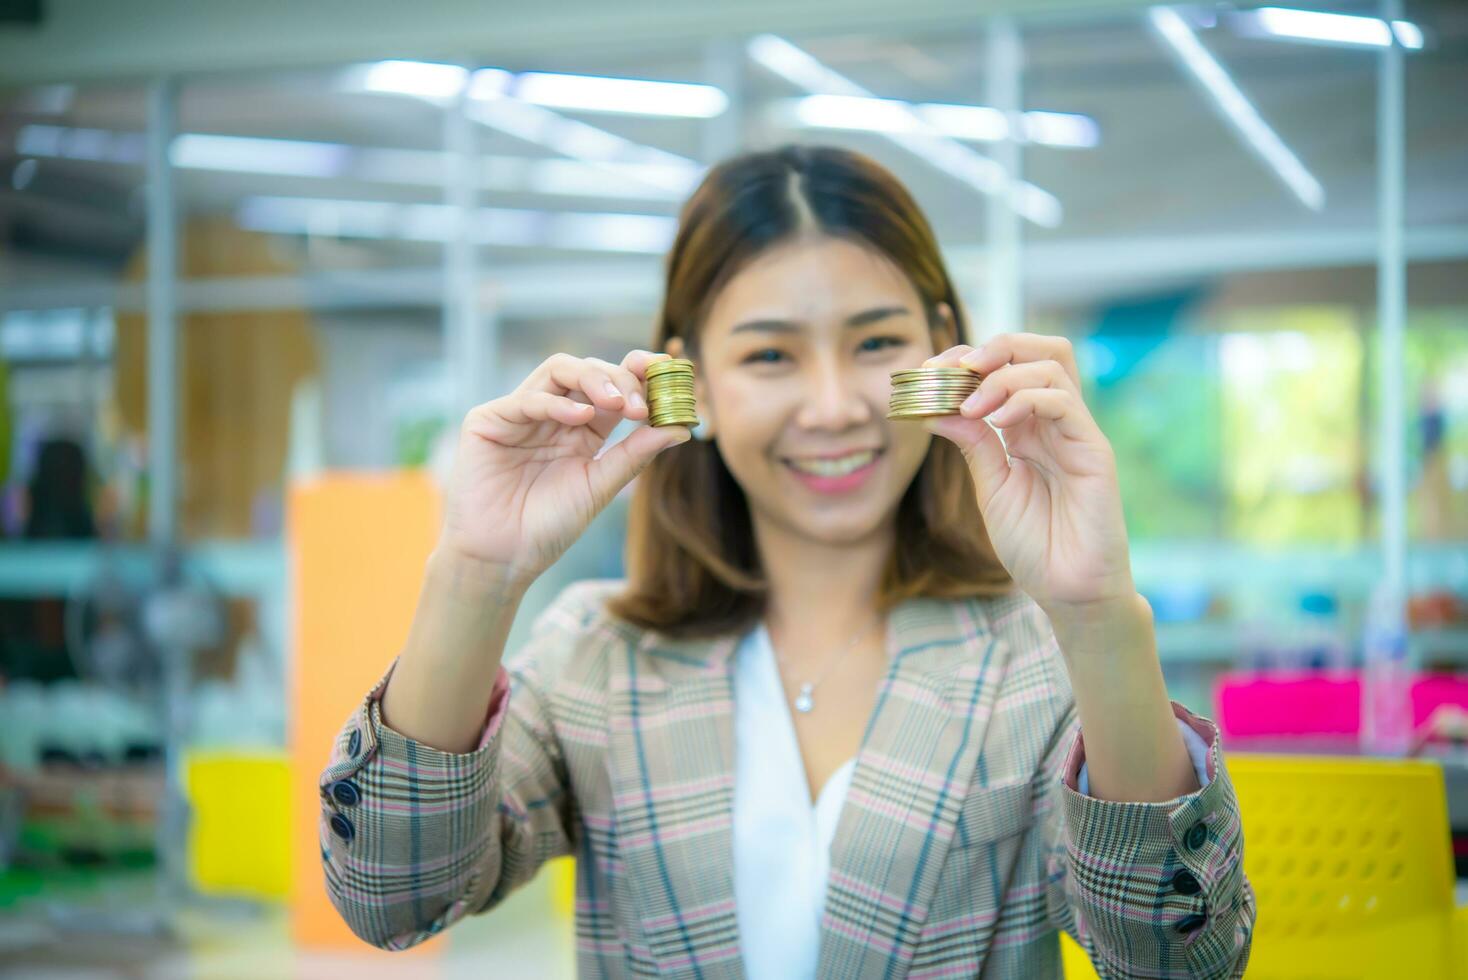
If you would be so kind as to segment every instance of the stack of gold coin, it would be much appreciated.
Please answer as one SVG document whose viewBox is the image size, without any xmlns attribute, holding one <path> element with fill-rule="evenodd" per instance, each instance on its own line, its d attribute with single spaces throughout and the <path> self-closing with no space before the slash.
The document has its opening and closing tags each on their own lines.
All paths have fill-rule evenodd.
<svg viewBox="0 0 1468 980">
<path fill-rule="evenodd" d="M 654 426 L 681 425 L 692 427 L 700 423 L 695 406 L 693 361 L 687 359 L 674 358 L 649 364 L 645 373 L 650 424 Z"/>
<path fill-rule="evenodd" d="M 977 388 L 981 378 L 979 374 L 963 367 L 922 367 L 891 372 L 892 389 L 889 407 L 888 419 L 918 419 L 933 416 L 957 414 L 963 401 Z"/>
</svg>

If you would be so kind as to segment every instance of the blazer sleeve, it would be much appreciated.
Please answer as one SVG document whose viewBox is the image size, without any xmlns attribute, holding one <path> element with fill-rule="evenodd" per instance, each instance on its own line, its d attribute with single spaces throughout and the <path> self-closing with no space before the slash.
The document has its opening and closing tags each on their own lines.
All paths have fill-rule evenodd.
<svg viewBox="0 0 1468 980">
<path fill-rule="evenodd" d="M 320 781 L 319 837 L 327 891 L 334 906 L 355 934 L 380 949 L 401 950 L 426 940 L 469 913 L 487 911 L 534 874 L 543 862 L 574 851 L 576 830 L 569 781 L 548 708 L 547 697 L 525 673 L 502 667 L 479 748 L 465 753 L 444 752 L 409 738 L 382 723 L 380 700 L 392 671 L 391 667 L 339 731 Z M 535 620 L 525 649 L 515 654 L 514 663 L 527 663 L 575 645 L 584 615 L 568 589 Z"/>
<path fill-rule="evenodd" d="M 1057 704 L 1047 748 L 1032 794 L 1034 811 L 1045 836 L 1047 913 L 1051 925 L 1070 934 L 1086 950 L 1101 977 L 1241 978 L 1248 960 L 1256 911 L 1254 895 L 1242 869 L 1243 843 L 1239 806 L 1223 759 L 1216 726 L 1174 702 L 1174 714 L 1207 744 L 1207 779 L 1200 790 L 1162 803 L 1110 802 L 1078 792 L 1077 777 L 1086 757 L 1073 694 L 1050 624 L 1036 608 L 1029 641 L 1049 644 Z"/>
</svg>

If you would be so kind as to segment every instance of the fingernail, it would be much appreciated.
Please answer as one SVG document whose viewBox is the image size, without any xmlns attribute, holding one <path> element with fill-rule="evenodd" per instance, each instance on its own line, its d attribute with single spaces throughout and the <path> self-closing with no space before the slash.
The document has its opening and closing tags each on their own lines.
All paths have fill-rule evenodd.
<svg viewBox="0 0 1468 980">
<path fill-rule="evenodd" d="M 631 408 L 641 408 L 644 403 L 642 397 L 636 392 L 629 394 L 628 401 Z"/>
<path fill-rule="evenodd" d="M 609 396 L 614 397 L 620 397 L 621 393 L 619 389 L 612 382 L 606 382 L 604 385 L 604 389 Z"/>
<path fill-rule="evenodd" d="M 961 407 L 961 411 L 971 410 L 975 408 L 981 399 L 981 393 L 975 392 L 966 398 Z"/>
</svg>

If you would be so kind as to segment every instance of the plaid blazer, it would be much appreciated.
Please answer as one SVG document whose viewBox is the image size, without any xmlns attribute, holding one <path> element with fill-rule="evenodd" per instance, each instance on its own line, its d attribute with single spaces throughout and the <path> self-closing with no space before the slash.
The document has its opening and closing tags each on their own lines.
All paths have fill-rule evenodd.
<svg viewBox="0 0 1468 980">
<path fill-rule="evenodd" d="M 1083 755 L 1072 691 L 1049 622 L 1030 599 L 1018 594 L 994 599 L 906 601 L 890 615 L 887 639 L 891 662 L 863 739 L 832 847 L 818 966 L 820 978 L 1060 976 L 1058 929 L 1075 936 L 1104 976 L 1238 977 L 1248 958 L 1256 905 L 1243 871 L 1239 810 L 1211 723 L 1174 708 L 1209 744 L 1209 783 L 1196 793 L 1158 804 L 1106 802 L 1073 789 Z M 666 976 L 720 978 L 743 976 L 732 883 L 733 698 L 731 656 L 739 637 L 684 642 L 635 628 L 605 612 L 602 600 L 619 581 L 572 584 L 535 621 L 527 645 L 507 660 L 508 702 L 501 688 L 480 748 L 463 754 L 441 752 L 383 726 L 378 704 L 386 676 L 342 728 L 320 782 L 322 857 L 329 896 L 354 932 L 373 945 L 398 950 L 422 941 L 469 913 L 488 911 L 553 856 L 575 856 L 577 965 L 582 977 Z"/>
</svg>

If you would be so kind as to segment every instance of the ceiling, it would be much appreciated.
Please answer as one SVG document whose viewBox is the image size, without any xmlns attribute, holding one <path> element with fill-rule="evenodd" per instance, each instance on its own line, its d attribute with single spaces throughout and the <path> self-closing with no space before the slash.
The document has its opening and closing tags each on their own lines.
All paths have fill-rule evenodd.
<svg viewBox="0 0 1468 980">
<path fill-rule="evenodd" d="M 1300 204 L 1224 122 L 1131 6 L 1024 22 L 1024 107 L 1083 113 L 1098 121 L 1101 144 L 1090 149 L 1026 148 L 1024 177 L 1059 198 L 1065 212 L 1058 228 L 1025 227 L 1025 241 L 1049 283 L 1094 282 L 1096 291 L 1147 286 L 1148 268 L 1116 268 L 1116 242 L 1144 242 L 1157 256 L 1232 240 L 1245 253 L 1252 242 L 1275 241 L 1303 255 L 1318 243 L 1358 241 L 1369 259 L 1375 218 L 1377 57 L 1371 52 L 1248 39 L 1220 27 L 1199 34 L 1282 138 L 1325 188 L 1326 204 L 1318 213 Z M 94 80 L 60 89 L 18 84 L 0 92 L 0 284 L 21 285 L 114 275 L 142 242 L 142 168 L 134 163 L 40 158 L 16 190 L 17 140 L 26 126 L 102 129 L 112 134 L 142 134 L 147 118 L 147 85 L 139 80 Z M 733 41 L 714 47 L 659 40 L 654 30 L 635 42 L 567 46 L 560 54 L 484 44 L 474 62 L 517 70 L 544 70 L 698 81 L 714 75 L 737 84 L 738 119 L 713 122 L 584 114 L 575 117 L 640 144 L 704 161 L 737 145 L 760 147 L 791 140 L 837 142 L 871 153 L 909 184 L 953 256 L 974 256 L 984 247 L 986 197 L 930 163 L 874 134 L 790 129 L 774 110 L 798 90 L 747 59 Z M 341 63 L 190 73 L 180 83 L 179 130 L 433 152 L 444 146 L 444 113 L 421 99 L 347 91 Z M 1429 32 L 1430 46 L 1406 57 L 1406 209 L 1409 228 L 1457 243 L 1468 215 L 1468 5 L 1426 1 L 1407 4 L 1406 14 Z M 920 102 L 983 103 L 986 65 L 985 25 L 957 26 L 950 16 L 923 18 L 920 6 L 908 28 L 807 31 L 789 36 L 831 68 L 881 96 Z M 232 215 L 247 198 L 270 196 L 435 203 L 443 199 L 430 174 L 417 183 L 182 170 L 177 178 L 182 205 L 190 215 Z M 349 240 L 283 244 L 307 270 L 424 268 L 441 262 L 441 247 L 426 242 Z M 503 208 L 675 215 L 676 200 L 554 195 L 527 190 L 489 189 L 480 203 Z M 484 263 L 497 270 L 588 263 L 655 272 L 657 258 L 542 248 L 485 248 Z M 475 127 L 476 150 L 486 155 L 532 159 L 553 156 L 548 150 L 486 127 Z M 1193 275 L 1206 272 L 1215 250 L 1198 252 Z M 409 45 L 392 53 L 404 57 L 432 56 Z M 1346 2 L 1331 10 L 1376 9 Z"/>
</svg>

